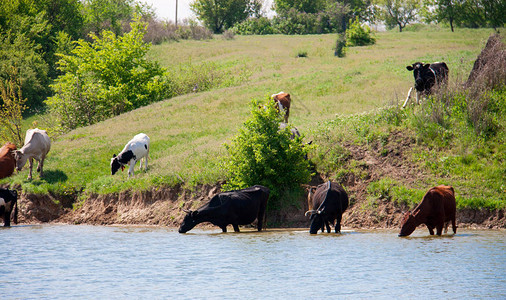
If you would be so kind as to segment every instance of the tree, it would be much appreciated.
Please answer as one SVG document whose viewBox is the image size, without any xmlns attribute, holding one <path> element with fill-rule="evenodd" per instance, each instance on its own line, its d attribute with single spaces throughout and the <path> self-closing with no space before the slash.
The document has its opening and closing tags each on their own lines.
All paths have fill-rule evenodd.
<svg viewBox="0 0 506 300">
<path fill-rule="evenodd" d="M 392 28 L 398 26 L 401 33 L 402 29 L 408 24 L 416 20 L 417 18 L 417 13 L 420 7 L 420 0 L 377 0 L 376 3 L 379 10 L 379 16 L 385 23 L 389 28 Z"/>
<path fill-rule="evenodd" d="M 325 0 L 274 0 L 274 9 L 277 13 L 281 15 L 287 12 L 291 9 L 295 9 L 297 12 L 306 13 L 318 13 L 324 9 L 327 1 Z"/>
<path fill-rule="evenodd" d="M 245 20 L 250 16 L 255 14 L 259 14 L 259 8 L 261 4 L 260 0 L 195 0 L 190 5 L 191 10 L 196 14 L 198 19 L 203 22 L 205 26 L 215 33 L 220 33 L 227 29 L 232 27 L 237 23 L 239 23 Z"/>
<path fill-rule="evenodd" d="M 454 24 L 458 17 L 459 5 L 458 1 L 452 0 L 436 0 L 434 13 L 437 21 L 442 22 L 447 21 L 450 25 L 451 31 L 454 32 Z"/>
<path fill-rule="evenodd" d="M 49 93 L 48 85 L 50 80 L 48 76 L 50 67 L 46 61 L 45 53 L 42 48 L 49 45 L 49 34 L 51 26 L 47 24 L 44 11 L 34 16 L 21 15 L 11 16 L 8 22 L 8 29 L 0 35 L 0 79 L 5 81 L 10 79 L 12 66 L 16 68 L 16 76 L 20 78 L 21 88 L 24 96 L 28 98 L 27 105 L 31 108 L 40 106 Z"/>
<path fill-rule="evenodd" d="M 22 117 L 23 112 L 26 108 L 25 104 L 26 100 L 22 96 L 21 81 L 19 77 L 17 68 L 11 67 L 9 74 L 10 78 L 6 80 L 0 80 L 0 91 L 3 104 L 0 105 L 0 139 L 4 142 L 12 142 L 19 146 L 23 144 L 23 135 L 21 127 Z"/>
</svg>

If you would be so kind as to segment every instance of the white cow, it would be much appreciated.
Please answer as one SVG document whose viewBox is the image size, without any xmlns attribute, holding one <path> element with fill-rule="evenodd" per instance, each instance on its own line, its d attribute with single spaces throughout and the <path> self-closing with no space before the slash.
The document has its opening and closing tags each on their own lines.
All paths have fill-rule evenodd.
<svg viewBox="0 0 506 300">
<path fill-rule="evenodd" d="M 150 140 L 148 136 L 144 133 L 140 133 L 135 136 L 127 143 L 123 149 L 117 156 L 114 154 L 111 160 L 111 174 L 114 175 L 120 168 L 124 169 L 124 166 L 128 164 L 129 165 L 128 176 L 129 177 L 134 175 L 134 167 L 137 161 L 141 161 L 140 163 L 140 167 L 142 170 L 142 163 L 141 159 L 144 158 L 145 168 L 146 171 L 148 166 L 149 144 Z"/>
<path fill-rule="evenodd" d="M 28 129 L 25 137 L 24 146 L 19 150 L 15 151 L 16 168 L 19 172 L 23 168 L 27 160 L 29 160 L 29 172 L 28 179 L 31 180 L 32 179 L 32 175 L 33 159 L 37 160 L 38 162 L 37 172 L 40 172 L 40 177 L 44 176 L 43 175 L 43 170 L 44 160 L 51 147 L 51 143 L 50 139 L 45 130 L 41 130 L 37 128 L 35 129 Z"/>
</svg>

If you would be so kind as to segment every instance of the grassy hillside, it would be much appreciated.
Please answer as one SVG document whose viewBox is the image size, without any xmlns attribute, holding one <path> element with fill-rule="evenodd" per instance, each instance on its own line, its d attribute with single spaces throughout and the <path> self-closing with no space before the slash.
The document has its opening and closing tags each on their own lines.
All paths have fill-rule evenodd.
<svg viewBox="0 0 506 300">
<path fill-rule="evenodd" d="M 175 70 L 183 63 L 199 63 L 212 62 L 225 69 L 236 71 L 243 78 L 237 86 L 172 98 L 119 116 L 89 127 L 78 129 L 55 139 L 45 165 L 46 177 L 41 179 L 37 176 L 30 182 L 26 180 L 28 170 L 0 182 L 18 184 L 26 191 L 36 193 L 72 194 L 82 191 L 106 193 L 130 189 L 146 189 L 154 186 L 171 185 L 182 181 L 189 186 L 201 183 L 213 183 L 224 179 L 224 170 L 220 169 L 219 158 L 225 152 L 222 144 L 230 139 L 248 116 L 249 102 L 252 98 L 262 98 L 280 91 L 290 92 L 293 100 L 290 121 L 310 139 L 318 139 L 317 125 L 340 115 L 347 115 L 370 111 L 388 104 L 401 103 L 413 82 L 412 74 L 404 67 L 416 61 L 445 61 L 450 67 L 450 78 L 466 77 L 492 30 L 463 29 L 453 33 L 448 31 L 390 32 L 377 33 L 377 45 L 349 49 L 345 58 L 333 57 L 333 48 L 336 39 L 335 35 L 287 36 L 238 36 L 233 40 L 224 40 L 219 37 L 209 41 L 182 41 L 153 46 L 149 54 L 150 58 L 159 61 L 162 66 Z M 112 155 L 119 152 L 127 141 L 141 131 L 151 137 L 151 149 L 148 173 L 137 171 L 134 179 L 126 180 L 126 172 L 111 177 L 109 163 Z M 27 123 L 36 121 L 41 128 L 47 124 L 43 118 L 34 116 Z M 307 58 L 297 58 L 296 53 L 306 50 Z"/>
</svg>

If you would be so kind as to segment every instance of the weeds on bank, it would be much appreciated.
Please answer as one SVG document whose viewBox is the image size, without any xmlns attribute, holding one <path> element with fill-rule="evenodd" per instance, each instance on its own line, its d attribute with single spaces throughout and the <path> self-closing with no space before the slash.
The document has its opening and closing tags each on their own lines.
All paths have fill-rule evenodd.
<svg viewBox="0 0 506 300">
<path fill-rule="evenodd" d="M 426 183 L 418 183 L 426 187 L 406 185 L 404 178 L 386 178 L 371 182 L 368 187 L 369 202 L 373 203 L 375 199 L 386 200 L 411 207 L 420 202 L 428 188 L 440 184 L 449 184 L 455 187 L 458 208 L 477 208 L 502 209 L 506 207 L 506 88 L 503 86 L 492 90 L 482 87 L 479 94 L 472 90 L 443 90 L 428 99 L 420 106 L 403 110 L 395 106 L 377 110 L 369 113 L 350 116 L 340 116 L 329 122 L 322 123 L 314 134 L 318 147 L 312 158 L 318 167 L 318 171 L 329 175 L 344 183 L 351 173 L 362 179 L 367 178 L 367 165 L 358 168 L 357 160 L 350 155 L 350 147 L 361 147 L 367 151 L 378 154 L 376 160 L 388 154 L 388 149 L 384 148 L 396 132 L 402 131 L 406 139 L 412 139 L 410 154 L 413 165 L 423 169 L 431 175 L 432 179 Z"/>
</svg>

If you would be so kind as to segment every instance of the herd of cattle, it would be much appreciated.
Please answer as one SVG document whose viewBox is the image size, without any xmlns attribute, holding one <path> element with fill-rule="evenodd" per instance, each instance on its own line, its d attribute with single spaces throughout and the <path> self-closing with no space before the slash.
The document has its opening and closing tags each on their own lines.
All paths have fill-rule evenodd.
<svg viewBox="0 0 506 300">
<path fill-rule="evenodd" d="M 200 223 L 207 222 L 219 227 L 225 232 L 228 225 L 233 225 L 234 231 L 239 232 L 239 225 L 248 225 L 257 220 L 257 229 L 261 232 L 265 219 L 265 213 L 269 196 L 269 189 L 263 186 L 257 185 L 245 189 L 218 193 L 207 203 L 194 211 L 185 210 L 186 215 L 179 229 L 179 233 L 186 233 Z M 432 236 L 436 227 L 436 235 L 441 235 L 444 227 L 446 234 L 450 220 L 455 235 L 457 227 L 455 223 L 456 205 L 453 187 L 449 186 L 438 186 L 430 189 L 423 198 L 421 203 L 411 212 L 407 212 L 402 219 L 399 236 L 408 236 L 421 224 L 425 224 Z M 343 212 L 348 208 L 349 200 L 346 191 L 337 183 L 328 181 L 316 187 L 310 187 L 308 194 L 308 210 L 305 215 L 310 217 L 310 234 L 316 234 L 319 230 L 331 232 L 330 225 L 334 225 L 336 234 L 341 231 L 341 221 Z M 51 147 L 50 139 L 45 130 L 35 129 L 29 129 L 26 133 L 24 145 L 19 151 L 15 145 L 10 143 L 5 144 L 0 150 L 0 179 L 11 176 L 16 168 L 19 172 L 29 160 L 29 171 L 28 180 L 32 179 L 33 159 L 38 162 L 37 172 L 43 177 L 43 170 L 44 160 Z M 144 157 L 144 167 L 147 171 L 150 139 L 146 134 L 140 133 L 127 143 L 121 152 L 117 155 L 113 155 L 110 165 L 112 175 L 129 165 L 128 177 L 133 176 L 135 163 L 140 160 L 140 169 Z M 413 72 L 415 78 L 416 100 L 418 104 L 420 95 L 428 95 L 436 84 L 447 82 L 448 68 L 445 63 L 424 64 L 417 62 L 405 68 Z M 18 216 L 17 197 L 17 191 L 0 188 L 0 214 L 4 220 L 4 226 L 10 226 L 11 217 L 16 225 Z M 285 128 L 288 121 L 291 99 L 288 93 L 281 92 L 271 96 L 275 103 L 280 113 L 284 113 L 284 123 L 280 123 L 280 129 Z M 413 88 L 411 88 L 403 107 L 407 105 Z M 292 136 L 300 135 L 297 129 L 292 129 Z"/>
</svg>

